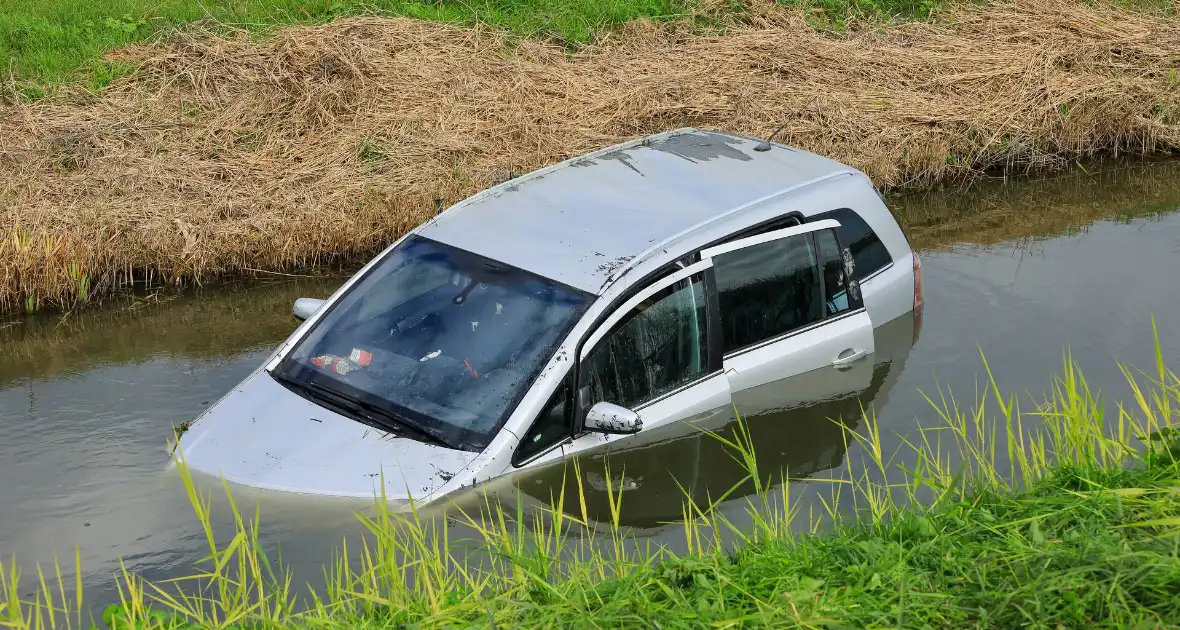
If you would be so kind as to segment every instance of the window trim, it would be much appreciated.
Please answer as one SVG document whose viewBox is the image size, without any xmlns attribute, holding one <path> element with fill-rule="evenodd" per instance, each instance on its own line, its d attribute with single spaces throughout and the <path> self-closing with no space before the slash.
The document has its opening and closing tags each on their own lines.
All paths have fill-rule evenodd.
<svg viewBox="0 0 1180 630">
<path fill-rule="evenodd" d="M 872 273 L 867 275 L 859 280 L 863 290 L 864 283 L 865 283 L 888 270 L 890 270 L 895 264 L 895 262 L 891 262 Z"/>
<path fill-rule="evenodd" d="M 667 274 L 662 274 L 646 286 L 636 291 L 610 311 L 608 315 L 599 318 L 592 332 L 582 338 L 577 347 L 577 360 L 571 371 L 574 375 L 572 438 L 577 438 L 588 433 L 584 429 L 585 406 L 584 402 L 585 388 L 582 382 L 585 372 L 584 365 L 587 357 L 618 322 L 631 313 L 635 307 L 649 297 L 671 286 L 700 274 L 705 293 L 706 313 L 707 372 L 696 379 L 677 388 L 642 402 L 635 408 L 643 408 L 674 393 L 678 393 L 720 372 L 722 363 L 719 322 L 717 318 L 718 303 L 716 299 L 716 287 L 712 279 L 712 260 L 702 260 Z"/>
<path fill-rule="evenodd" d="M 835 314 L 828 314 L 826 307 L 821 308 L 821 318 L 814 322 L 785 332 L 770 338 L 723 353 L 722 361 L 724 361 L 813 330 L 828 324 L 863 313 L 868 313 L 863 298 L 863 285 L 871 276 L 862 279 L 857 281 L 862 291 L 860 306 Z M 822 271 L 822 259 L 818 257 L 819 247 L 816 234 L 824 229 L 833 229 L 839 251 L 843 252 L 848 246 L 844 241 L 844 236 L 839 228 L 839 222 L 835 219 L 826 219 L 807 224 L 814 228 L 809 231 L 800 231 L 784 237 L 797 236 L 808 233 L 812 246 L 817 254 L 817 262 L 821 295 L 826 300 L 826 280 Z M 871 275 L 877 275 L 893 265 L 891 263 Z M 716 291 L 715 277 L 712 284 Z M 710 270 L 709 276 L 713 276 L 714 270 Z M 775 239 L 767 239 L 761 242 L 768 242 Z M 720 313 L 717 319 L 720 323 Z M 829 224 L 836 223 L 835 227 Z"/>
<path fill-rule="evenodd" d="M 809 233 L 809 241 L 816 260 L 815 268 L 819 285 L 821 306 L 820 309 L 820 323 L 828 318 L 827 307 L 828 295 L 824 270 L 824 262 L 819 245 L 818 236 L 819 230 Z M 837 233 L 833 231 L 833 235 L 836 236 L 837 250 L 842 251 L 840 248 L 840 241 Z"/>
<path fill-rule="evenodd" d="M 712 267 L 712 260 L 703 260 L 664 277 L 649 285 L 624 302 L 609 315 L 586 339 L 579 351 L 579 365 L 584 362 L 585 358 L 610 331 L 612 327 L 629 314 L 637 306 L 649 297 L 678 282 L 692 277 Z M 706 285 L 705 290 L 705 299 L 709 299 L 709 293 Z"/>
<path fill-rule="evenodd" d="M 838 247 L 842 247 L 843 243 L 839 229 L 840 223 L 835 219 L 825 219 L 759 234 L 727 242 L 702 250 L 701 255 L 702 261 L 711 261 L 715 257 L 757 245 L 798 236 L 806 236 L 816 256 L 816 267 L 822 299 L 826 302 L 822 263 L 818 254 L 818 245 L 815 234 L 825 229 L 834 229 Z M 797 332 L 811 329 L 845 314 L 828 316 L 826 306 L 821 305 L 821 317 L 817 321 L 763 340 L 725 352 L 721 347 L 722 339 L 718 333 L 717 346 L 722 353 L 722 361 L 727 358 L 787 337 Z M 716 305 L 717 327 L 720 332 L 722 317 L 719 304 L 719 294 L 716 287 L 715 269 L 711 267 L 707 276 L 714 291 L 712 296 Z"/>
<path fill-rule="evenodd" d="M 826 302 L 828 298 L 826 282 L 823 271 L 823 259 L 819 255 L 818 231 L 812 234 L 812 243 L 819 263 L 821 295 L 825 303 L 820 322 L 840 314 L 832 315 L 827 314 Z M 863 295 L 863 284 L 872 276 L 866 276 L 863 280 L 852 277 L 845 279 L 849 284 L 856 283 L 860 295 L 857 301 L 861 306 L 849 310 L 858 310 L 866 308 Z M 842 257 L 845 251 L 852 255 L 850 248 L 844 241 L 844 235 L 840 229 L 833 229 L 833 235 L 835 239 L 838 253 L 839 251 Z"/>
<path fill-rule="evenodd" d="M 818 221 L 835 220 L 835 213 L 847 212 L 855 215 L 865 226 L 885 251 L 889 259 L 888 263 L 880 268 L 857 279 L 863 283 L 880 272 L 893 266 L 896 262 L 894 254 L 880 237 L 876 230 L 863 214 L 853 208 L 845 206 L 830 209 L 817 213 L 806 218 L 806 222 Z M 851 243 L 843 243 L 843 228 L 837 231 L 838 238 L 844 247 L 850 248 Z"/>
<path fill-rule="evenodd" d="M 638 412 L 666 399 L 679 394 L 706 381 L 723 374 L 723 370 L 719 369 L 713 369 L 702 375 L 675 388 L 643 402 L 635 406 L 632 410 Z"/>
<path fill-rule="evenodd" d="M 808 222 L 808 218 L 797 209 L 778 216 L 738 230 L 709 243 L 695 251 L 692 256 L 699 260 L 701 255 L 701 251 L 727 243 L 770 232 L 799 226 Z M 792 221 L 792 223 L 783 227 L 779 227 Z"/>
<path fill-rule="evenodd" d="M 828 324 L 856 315 L 866 312 L 865 306 L 861 307 L 823 318 L 804 326 L 790 330 L 779 335 L 730 351 L 723 356 L 727 360 L 787 339 L 791 337 L 811 331 Z"/>
<path fill-rule="evenodd" d="M 701 250 L 701 260 L 711 262 L 713 258 L 749 247 L 787 238 L 807 234 L 824 229 L 840 227 L 840 223 L 834 219 L 826 219 L 819 221 L 806 223 L 799 225 L 763 233 L 727 242 Z"/>
</svg>

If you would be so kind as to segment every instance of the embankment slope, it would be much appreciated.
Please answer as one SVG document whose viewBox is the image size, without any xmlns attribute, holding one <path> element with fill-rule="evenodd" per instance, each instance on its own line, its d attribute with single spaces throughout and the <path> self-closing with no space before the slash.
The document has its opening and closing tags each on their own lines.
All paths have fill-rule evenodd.
<svg viewBox="0 0 1180 630">
<path fill-rule="evenodd" d="M 719 34 L 694 32 L 687 24 L 635 23 L 572 55 L 550 43 L 510 41 L 505 33 L 401 19 L 349 19 L 319 27 L 285 29 L 264 40 L 227 39 L 193 33 L 115 53 L 140 69 L 97 95 L 73 94 L 0 107 L 0 309 L 59 306 L 111 291 L 132 277 L 182 281 L 319 264 L 335 256 L 368 255 L 441 208 L 494 182 L 596 147 L 681 125 L 762 135 L 787 122 L 781 140 L 853 164 L 885 186 L 918 187 L 1000 164 L 1036 166 L 1095 153 L 1172 151 L 1180 147 L 1180 25 L 1166 19 L 1067 0 L 1032 0 L 961 8 L 933 22 L 870 26 L 840 36 L 818 31 L 798 11 L 765 8 Z"/>
</svg>

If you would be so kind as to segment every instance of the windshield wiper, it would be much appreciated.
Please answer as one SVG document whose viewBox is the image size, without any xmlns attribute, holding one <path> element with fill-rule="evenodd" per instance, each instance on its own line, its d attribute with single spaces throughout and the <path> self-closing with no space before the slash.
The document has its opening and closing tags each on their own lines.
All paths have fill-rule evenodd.
<svg viewBox="0 0 1180 630">
<path fill-rule="evenodd" d="M 300 391 L 304 396 L 346 412 L 345 414 L 353 419 L 393 433 L 405 435 L 410 432 L 420 440 L 453 449 L 457 448 L 440 437 L 378 406 L 363 400 L 356 396 L 337 391 L 332 388 L 314 382 L 304 383 L 276 371 L 271 375 L 286 385 Z"/>
</svg>

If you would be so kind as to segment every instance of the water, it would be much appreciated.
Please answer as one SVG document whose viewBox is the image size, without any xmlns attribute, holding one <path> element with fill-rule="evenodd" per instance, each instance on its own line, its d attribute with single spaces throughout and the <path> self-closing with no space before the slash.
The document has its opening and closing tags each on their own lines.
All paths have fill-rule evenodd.
<svg viewBox="0 0 1180 630">
<path fill-rule="evenodd" d="M 205 551 L 203 537 L 175 474 L 166 470 L 166 443 L 173 426 L 192 418 L 254 368 L 295 325 L 289 311 L 296 297 L 325 297 L 341 278 L 244 285 L 89 313 L 0 322 L 0 557 L 16 556 L 25 570 L 60 557 L 70 565 L 77 544 L 91 603 L 114 599 L 112 576 L 123 557 L 127 567 L 152 579 L 186 574 Z M 913 321 L 895 321 L 877 342 L 889 345 L 892 359 L 877 366 L 859 400 L 871 406 L 890 445 L 931 415 L 919 390 L 933 392 L 941 385 L 970 400 L 982 375 L 981 347 L 1002 387 L 1038 400 L 1059 371 L 1067 346 L 1093 385 L 1117 400 L 1128 394 L 1117 360 L 1149 367 L 1153 349 L 1151 317 L 1158 323 L 1165 359 L 1180 356 L 1180 295 L 1170 289 L 1180 251 L 1180 163 L 1116 168 L 1025 183 L 992 183 L 892 201 L 924 263 L 927 305 L 915 344 Z M 612 472 L 625 471 L 624 520 L 642 535 L 675 546 L 681 534 L 660 524 L 678 517 L 684 490 L 699 500 L 720 495 L 740 478 L 740 472 L 713 440 L 690 437 L 611 457 Z M 265 545 L 280 549 L 300 582 L 315 581 L 342 537 L 361 531 L 352 513 L 365 503 L 234 489 L 235 497 L 248 508 L 260 501 Z M 784 416 L 751 419 L 763 468 L 788 468 L 794 477 L 839 469 L 849 459 L 839 428 L 826 419 L 836 415 L 855 425 L 859 419 L 857 397 L 819 402 Z M 544 503 L 563 474 L 558 467 L 516 478 L 527 502 Z M 604 518 L 606 510 L 601 461 L 590 460 L 585 469 L 591 511 Z M 226 510 L 218 508 L 217 528 L 228 528 Z"/>
</svg>

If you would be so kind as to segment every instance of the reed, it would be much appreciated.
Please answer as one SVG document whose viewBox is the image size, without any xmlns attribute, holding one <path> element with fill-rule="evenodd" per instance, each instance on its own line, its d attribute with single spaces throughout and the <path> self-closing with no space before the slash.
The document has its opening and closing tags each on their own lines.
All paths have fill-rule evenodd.
<svg viewBox="0 0 1180 630">
<path fill-rule="evenodd" d="M 203 523 L 209 551 L 195 574 L 163 584 L 151 584 L 126 571 L 120 578 L 121 601 L 107 608 L 102 621 L 111 628 L 560 627 L 830 627 L 1170 627 L 1180 621 L 1180 494 L 1175 486 L 1180 464 L 1173 411 L 1180 408 L 1180 380 L 1158 350 L 1150 372 L 1123 368 L 1133 397 L 1110 408 L 1067 353 L 1062 371 L 1044 400 L 1030 405 L 1000 391 L 991 374 L 970 407 L 938 388 L 929 397 L 935 420 L 893 454 L 885 451 L 875 422 L 847 438 L 859 447 L 842 474 L 807 483 L 824 487 L 822 507 L 803 521 L 787 472 L 759 470 L 756 446 L 740 420 L 733 432 L 713 434 L 746 469 L 754 491 L 743 499 L 729 493 L 704 506 L 686 500 L 681 524 L 689 552 L 678 555 L 639 543 L 620 523 L 624 494 L 611 483 L 610 522 L 596 523 L 587 512 L 577 460 L 572 485 L 556 488 L 549 506 L 529 513 L 522 502 L 507 506 L 486 494 L 473 507 L 453 503 L 442 518 L 434 518 L 412 503 L 405 510 L 392 510 L 384 497 L 376 497 L 371 514 L 358 515 L 369 535 L 343 544 L 337 562 L 325 568 L 326 587 L 301 600 L 289 574 L 258 544 L 257 510 L 247 519 L 225 487 L 236 528 L 226 537 L 212 531 L 210 495 L 197 490 L 180 454 L 178 468 L 196 516 Z M 10 628 L 83 628 L 81 583 L 69 584 L 60 567 L 35 577 L 35 595 L 21 598 L 16 565 L 0 574 L 0 624 Z M 751 524 L 739 528 L 716 508 L 729 501 L 743 501 Z M 486 561 L 474 566 L 462 552 L 470 544 L 489 551 Z M 467 539 L 452 538 L 455 523 L 472 533 Z"/>
</svg>

